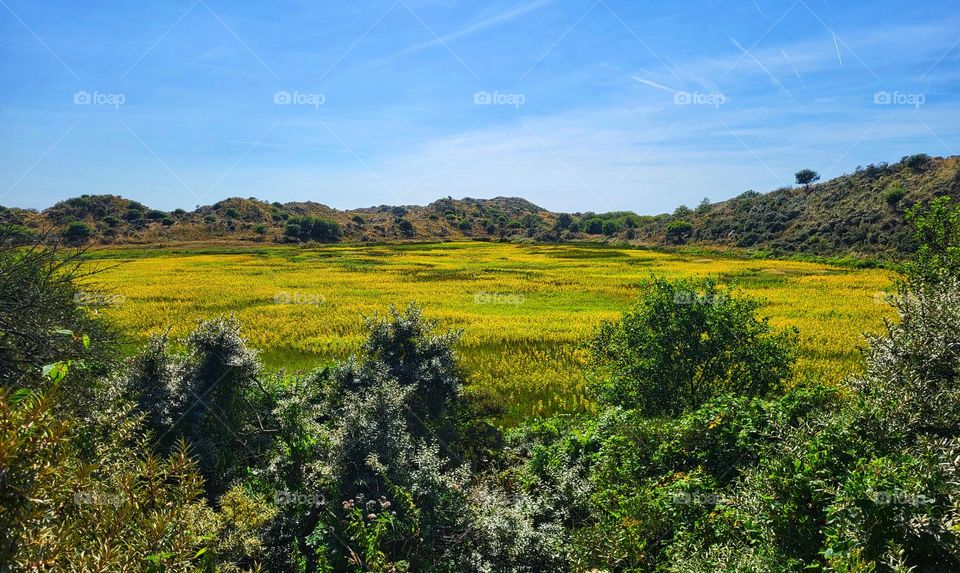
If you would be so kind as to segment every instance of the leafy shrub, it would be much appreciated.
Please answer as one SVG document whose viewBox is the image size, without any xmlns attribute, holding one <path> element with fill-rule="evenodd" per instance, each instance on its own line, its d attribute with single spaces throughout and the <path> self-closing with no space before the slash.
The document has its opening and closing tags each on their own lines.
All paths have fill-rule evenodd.
<svg viewBox="0 0 960 573">
<path fill-rule="evenodd" d="M 914 238 L 919 245 L 907 268 L 908 275 L 916 285 L 936 285 L 944 275 L 960 277 L 960 204 L 949 197 L 942 197 L 935 200 L 927 207 L 918 206 L 908 212 L 907 218 L 915 229 Z"/>
<path fill-rule="evenodd" d="M 675 209 L 673 213 L 673 217 L 682 219 L 689 217 L 693 214 L 693 210 L 685 205 L 680 205 Z"/>
<path fill-rule="evenodd" d="M 898 185 L 892 185 L 885 190 L 884 195 L 884 199 L 888 205 L 892 207 L 897 205 L 906 195 L 906 191 L 902 185 L 896 184 Z"/>
<path fill-rule="evenodd" d="M 276 425 L 266 415 L 272 408 L 272 395 L 260 382 L 260 364 L 239 333 L 239 324 L 233 318 L 220 318 L 200 323 L 184 342 L 186 352 L 182 355 L 169 352 L 164 336 L 152 340 L 146 351 L 136 359 L 125 384 L 137 398 L 141 411 L 147 414 L 163 445 L 169 449 L 181 438 L 186 439 L 199 459 L 199 467 L 207 482 L 206 492 L 214 498 L 226 491 L 245 472 L 245 468 L 254 466 L 269 446 L 271 433 Z"/>
<path fill-rule="evenodd" d="M 62 233 L 63 240 L 69 244 L 76 245 L 80 245 L 89 241 L 93 235 L 93 229 L 89 224 L 79 221 L 74 221 L 67 226 Z"/>
<path fill-rule="evenodd" d="M 0 233 L 0 386 L 13 390 L 22 388 L 39 389 L 49 384 L 42 374 L 44 366 L 70 363 L 71 377 L 77 381 L 80 388 L 90 385 L 96 378 L 109 372 L 116 360 L 117 354 L 113 345 L 118 335 L 108 324 L 94 318 L 93 312 L 119 300 L 116 295 L 80 290 L 74 283 L 79 280 L 92 281 L 96 269 L 81 267 L 80 252 L 67 251 L 55 243 L 43 246 L 41 237 L 32 247 L 22 248 L 17 237 Z M 73 400 L 82 400 L 86 397 L 79 389 L 68 396 Z M 98 344 L 83 343 L 92 339 Z"/>
<path fill-rule="evenodd" d="M 775 388 L 789 376 L 795 356 L 796 334 L 788 331 L 775 332 L 769 325 L 766 318 L 758 320 L 755 314 L 760 305 L 757 301 L 734 296 L 711 279 L 670 281 L 655 279 L 641 286 L 641 298 L 617 323 L 603 323 L 595 337 L 589 343 L 595 390 L 603 402 L 638 409 L 650 415 L 675 414 L 698 407 L 712 396 L 728 391 L 760 397 Z"/>
<path fill-rule="evenodd" d="M 691 236 L 693 229 L 692 225 L 689 221 L 683 220 L 678 221 L 673 221 L 668 224 L 666 228 L 666 237 L 669 242 L 675 244 L 679 244 L 684 242 Z"/>
<path fill-rule="evenodd" d="M 414 233 L 414 226 L 408 219 L 404 218 L 398 218 L 396 223 L 401 232 L 406 236 L 412 236 Z"/>
<path fill-rule="evenodd" d="M 910 169 L 914 171 L 919 171 L 926 167 L 931 162 L 931 158 L 928 154 L 922 153 L 903 157 L 901 161 Z"/>
<path fill-rule="evenodd" d="M 116 411 L 108 439 L 100 444 L 96 460 L 86 460 L 78 453 L 78 437 L 73 424 L 55 413 L 56 391 L 22 396 L 2 395 L 0 401 L 0 463 L 4 477 L 0 482 L 0 561 L 13 570 L 146 570 L 150 568 L 182 571 L 199 567 L 209 542 L 205 533 L 214 523 L 214 514 L 202 501 L 203 483 L 183 445 L 163 459 L 149 453 L 137 432 L 136 419 Z"/>
<path fill-rule="evenodd" d="M 312 240 L 320 242 L 337 242 L 342 236 L 342 230 L 339 224 L 334 221 L 308 216 L 290 217 L 287 221 L 284 233 L 288 238 L 304 241 Z"/>
</svg>

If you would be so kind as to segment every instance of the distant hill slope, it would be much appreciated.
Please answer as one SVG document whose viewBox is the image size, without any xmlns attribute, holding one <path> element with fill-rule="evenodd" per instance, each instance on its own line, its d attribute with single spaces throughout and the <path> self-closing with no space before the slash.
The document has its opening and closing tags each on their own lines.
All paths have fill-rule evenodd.
<svg viewBox="0 0 960 573">
<path fill-rule="evenodd" d="M 441 199 L 424 206 L 386 206 L 341 211 L 315 202 L 270 203 L 256 199 L 230 198 L 189 212 L 180 209 L 169 212 L 154 210 L 138 202 L 111 195 L 88 195 L 66 200 L 40 212 L 0 207 L 0 225 L 25 236 L 51 228 L 77 243 L 92 241 L 104 244 L 148 244 L 215 240 L 357 242 L 455 240 L 459 239 L 555 241 L 600 240 L 647 245 L 691 244 L 753 248 L 772 252 L 824 255 L 850 254 L 895 257 L 911 252 L 912 245 L 904 214 L 912 206 L 942 195 L 960 197 L 960 157 L 935 158 L 914 154 L 894 164 L 871 165 L 844 176 L 807 187 L 782 188 L 765 194 L 749 191 L 730 200 L 712 204 L 707 201 L 693 209 L 681 206 L 672 214 L 641 216 L 630 212 L 554 214 L 523 199 L 502 197 L 490 199 Z"/>
</svg>

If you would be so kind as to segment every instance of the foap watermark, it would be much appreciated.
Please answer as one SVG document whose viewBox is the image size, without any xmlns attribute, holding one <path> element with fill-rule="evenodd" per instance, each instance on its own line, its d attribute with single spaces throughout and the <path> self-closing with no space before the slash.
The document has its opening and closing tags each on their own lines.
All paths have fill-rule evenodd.
<svg viewBox="0 0 960 573">
<path fill-rule="evenodd" d="M 116 508 L 122 505 L 123 501 L 123 497 L 118 494 L 108 494 L 92 491 L 76 491 L 73 496 L 73 500 L 76 505 L 109 506 Z"/>
<path fill-rule="evenodd" d="M 509 305 L 518 306 L 524 303 L 526 299 L 523 294 L 504 293 L 494 292 L 479 292 L 474 294 L 473 298 L 474 304 L 505 305 Z"/>
<path fill-rule="evenodd" d="M 726 302 L 730 299 L 729 295 L 724 293 L 718 293 L 710 295 L 703 294 L 691 291 L 679 291 L 674 294 L 674 303 L 678 305 L 711 305 L 722 304 Z"/>
<path fill-rule="evenodd" d="M 89 105 L 112 106 L 118 109 L 125 103 L 126 99 L 125 95 L 121 93 L 104 93 L 97 91 L 89 92 L 82 90 L 73 94 L 73 100 L 75 105 Z"/>
<path fill-rule="evenodd" d="M 75 293 L 74 298 L 74 303 L 79 306 L 106 307 L 117 307 L 125 303 L 125 296 L 118 294 L 111 294 L 88 291 L 80 291 Z"/>
<path fill-rule="evenodd" d="M 326 303 L 326 296 L 316 293 L 292 293 L 285 291 L 281 291 L 274 294 L 273 301 L 275 304 L 294 305 L 313 305 L 318 306 Z"/>
<path fill-rule="evenodd" d="M 473 94 L 474 105 L 503 105 L 512 106 L 518 108 L 525 103 L 526 99 L 524 94 L 514 93 L 503 93 L 496 91 L 492 92 L 484 91 L 479 91 Z"/>
<path fill-rule="evenodd" d="M 675 492 L 671 494 L 671 500 L 674 505 L 697 505 L 706 506 L 729 505 L 729 501 L 724 497 L 719 494 L 713 493 L 687 492 Z"/>
<path fill-rule="evenodd" d="M 721 93 L 707 93 L 679 91 L 674 93 L 673 98 L 674 104 L 681 105 L 703 105 L 712 106 L 716 108 L 726 103 L 727 99 L 725 95 Z"/>
<path fill-rule="evenodd" d="M 936 501 L 933 497 L 926 496 L 922 494 L 916 494 L 901 492 L 875 492 L 872 496 L 871 500 L 880 505 L 904 505 L 915 506 L 930 504 Z"/>
<path fill-rule="evenodd" d="M 296 492 L 292 492 L 284 490 L 276 493 L 273 500 L 275 505 L 281 506 L 288 505 L 307 505 L 315 507 L 320 507 L 325 505 L 326 501 L 323 495 L 314 493 Z"/>
<path fill-rule="evenodd" d="M 877 105 L 909 105 L 918 108 L 925 103 L 925 95 L 917 93 L 905 93 L 897 91 L 892 92 L 884 91 L 879 91 L 874 93 L 873 102 Z"/>
<path fill-rule="evenodd" d="M 278 91 L 273 94 L 273 103 L 277 105 L 290 105 L 311 106 L 317 109 L 326 102 L 325 94 L 315 93 L 304 93 L 297 91 Z"/>
</svg>

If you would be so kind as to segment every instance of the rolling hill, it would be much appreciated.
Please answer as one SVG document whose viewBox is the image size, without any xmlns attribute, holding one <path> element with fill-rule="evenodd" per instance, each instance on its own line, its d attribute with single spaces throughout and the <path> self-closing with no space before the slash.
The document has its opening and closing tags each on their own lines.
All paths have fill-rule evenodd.
<svg viewBox="0 0 960 573">
<path fill-rule="evenodd" d="M 438 241 L 472 239 L 553 242 L 596 240 L 651 246 L 685 244 L 756 249 L 776 254 L 847 255 L 893 258 L 912 252 L 913 244 L 904 214 L 913 206 L 940 196 L 960 197 L 960 157 L 932 157 L 919 153 L 892 164 L 872 164 L 826 182 L 759 193 L 751 191 L 715 204 L 706 199 L 693 209 L 681 205 L 673 213 L 646 217 L 629 212 L 599 213 L 553 213 L 521 198 L 463 199 L 443 198 L 427 205 L 379 206 L 341 211 L 315 202 L 271 203 L 254 198 L 230 198 L 189 211 L 179 209 L 168 212 L 152 209 L 136 201 L 113 195 L 85 195 L 63 201 L 41 211 L 0 207 L 0 222 L 11 232 L 27 236 L 51 229 L 75 243 L 126 244 L 160 244 L 201 241 L 326 242 Z"/>
</svg>

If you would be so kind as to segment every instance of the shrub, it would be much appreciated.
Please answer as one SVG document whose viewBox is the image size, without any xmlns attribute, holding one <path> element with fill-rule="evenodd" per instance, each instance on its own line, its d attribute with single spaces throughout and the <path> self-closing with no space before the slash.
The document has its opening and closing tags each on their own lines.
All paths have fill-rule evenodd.
<svg viewBox="0 0 960 573">
<path fill-rule="evenodd" d="M 901 161 L 910 169 L 914 171 L 919 171 L 926 167 L 931 162 L 931 158 L 928 154 L 922 153 L 903 157 Z"/>
<path fill-rule="evenodd" d="M 679 244 L 684 242 L 692 235 L 693 227 L 691 223 L 684 220 L 673 221 L 668 224 L 666 230 L 666 237 L 668 241 L 675 244 Z"/>
<path fill-rule="evenodd" d="M 638 409 L 650 415 L 675 414 L 698 407 L 712 396 L 727 392 L 756 396 L 764 395 L 789 376 L 795 356 L 796 334 L 788 331 L 775 332 L 765 319 L 756 319 L 759 302 L 736 296 L 710 279 L 670 281 L 655 279 L 643 285 L 640 300 L 617 322 L 604 322 L 595 336 L 588 344 L 595 390 L 603 403 Z"/>
<path fill-rule="evenodd" d="M 120 300 L 116 295 L 79 290 L 74 281 L 91 281 L 96 269 L 80 266 L 80 251 L 67 251 L 55 243 L 44 245 L 44 237 L 37 238 L 32 247 L 24 249 L 17 238 L 8 234 L 0 234 L 0 386 L 12 390 L 24 388 L 39 389 L 50 383 L 42 374 L 43 368 L 55 364 L 70 365 L 71 378 L 77 382 L 77 388 L 67 396 L 72 400 L 86 400 L 83 388 L 91 385 L 96 378 L 110 371 L 116 361 L 117 354 L 112 344 L 119 336 L 109 325 L 95 319 L 92 312 Z"/>
<path fill-rule="evenodd" d="M 73 245 L 81 245 L 89 241 L 93 235 L 93 230 L 91 226 L 85 222 L 75 221 L 68 224 L 62 233 L 63 240 L 67 243 Z"/>
<path fill-rule="evenodd" d="M 936 199 L 927 207 L 916 206 L 907 213 L 907 219 L 914 228 L 914 238 L 918 245 L 915 253 L 907 268 L 908 277 L 916 285 L 936 285 L 944 275 L 960 277 L 960 204 L 949 197 L 941 197 Z"/>
<path fill-rule="evenodd" d="M 137 359 L 127 378 L 126 385 L 138 399 L 139 406 L 155 429 L 162 445 L 169 450 L 181 437 L 187 440 L 199 459 L 199 467 L 207 482 L 206 492 L 214 499 L 227 490 L 249 467 L 253 467 L 269 447 L 276 424 L 269 416 L 274 397 L 260 380 L 260 365 L 255 353 L 249 349 L 239 333 L 239 324 L 231 317 L 202 322 L 183 342 L 187 352 L 181 355 L 169 353 L 165 338 L 156 338 Z"/>
<path fill-rule="evenodd" d="M 564 230 L 569 228 L 573 224 L 573 220 L 570 215 L 565 213 L 561 213 L 557 218 L 554 227 L 557 230 Z"/>
<path fill-rule="evenodd" d="M 290 239 L 299 240 L 301 236 L 301 225 L 293 223 L 288 223 L 284 228 L 284 236 Z"/>
<path fill-rule="evenodd" d="M 183 570 L 201 567 L 206 559 L 200 557 L 210 545 L 205 529 L 214 524 L 214 515 L 202 500 L 203 483 L 184 445 L 162 459 L 148 452 L 136 425 L 136 419 L 128 416 L 129 411 L 116 412 L 106 440 L 101 437 L 95 461 L 83 459 L 75 425 L 55 412 L 56 390 L 23 396 L 1 395 L 0 403 L 0 466 L 4 473 L 0 485 L 0 506 L 4 515 L 0 522 L 0 562 L 14 570 L 149 570 Z"/>
<path fill-rule="evenodd" d="M 396 223 L 401 232 L 406 236 L 412 236 L 414 233 L 414 226 L 407 218 L 401 218 L 397 219 Z"/>
<path fill-rule="evenodd" d="M 303 241 L 307 241 L 312 240 L 320 242 L 337 242 L 342 236 L 342 230 L 339 224 L 334 221 L 308 216 L 290 217 L 287 221 L 284 233 L 286 237 Z"/>
<path fill-rule="evenodd" d="M 907 193 L 903 186 L 898 184 L 895 184 L 888 187 L 884 193 L 884 199 L 889 206 L 894 207 L 905 197 Z"/>
</svg>

